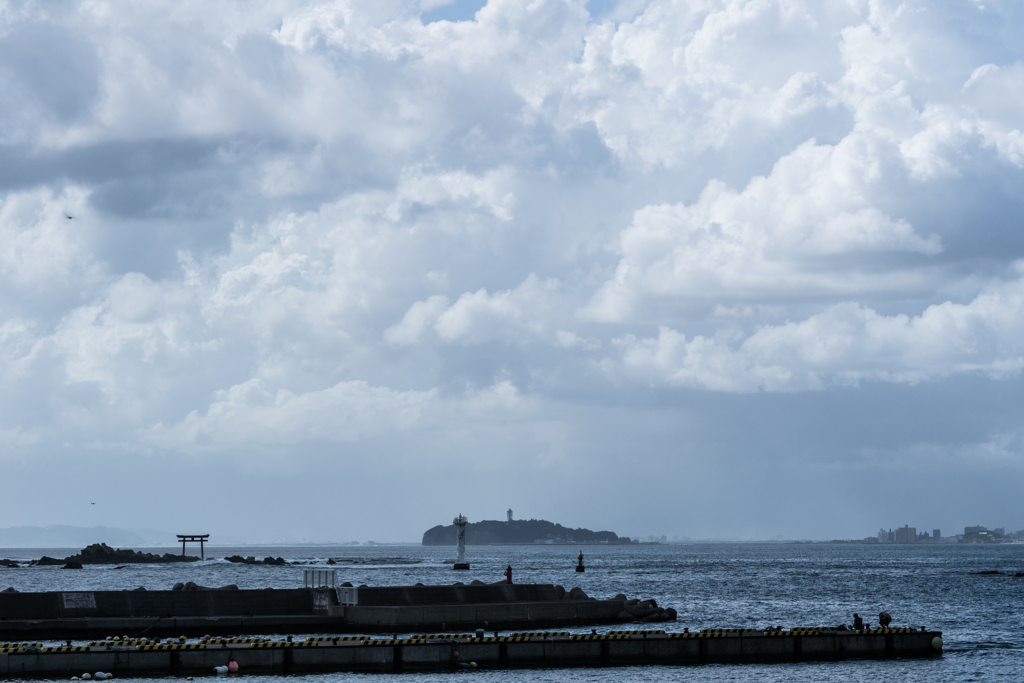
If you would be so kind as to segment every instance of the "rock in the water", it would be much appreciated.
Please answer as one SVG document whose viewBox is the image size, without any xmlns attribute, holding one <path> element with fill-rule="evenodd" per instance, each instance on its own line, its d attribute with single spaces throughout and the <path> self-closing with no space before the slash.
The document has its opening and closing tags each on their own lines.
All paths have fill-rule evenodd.
<svg viewBox="0 0 1024 683">
<path fill-rule="evenodd" d="M 328 565 L 335 565 L 337 564 L 334 560 L 329 558 L 326 563 Z"/>
<path fill-rule="evenodd" d="M 666 608 L 665 612 L 669 619 L 670 620 L 675 621 L 677 618 L 677 611 L 673 608 Z"/>
<path fill-rule="evenodd" d="M 175 584 L 174 585 L 171 590 L 177 591 L 184 590 L 186 584 L 179 582 Z"/>
<path fill-rule="evenodd" d="M 29 565 L 36 566 L 56 566 L 65 564 L 67 560 L 62 560 L 54 558 L 49 557 L 44 555 L 43 557 L 38 560 L 33 560 Z"/>
<path fill-rule="evenodd" d="M 71 561 L 63 565 L 61 569 L 83 569 L 83 565 L 79 562 Z"/>
<path fill-rule="evenodd" d="M 18 592 L 15 588 L 11 587 L 2 590 L 0 593 L 16 593 Z"/>
<path fill-rule="evenodd" d="M 628 612 L 624 611 L 617 614 L 617 619 L 623 622 L 627 623 L 631 623 L 635 621 L 634 617 Z"/>
<path fill-rule="evenodd" d="M 20 568 L 19 562 L 7 559 L 2 559 L 0 562 L 0 567 L 11 568 Z"/>
<path fill-rule="evenodd" d="M 45 556 L 31 564 L 41 566 L 63 565 L 70 563 L 91 564 L 112 564 L 117 565 L 128 564 L 194 562 L 201 558 L 190 556 L 184 556 L 167 553 L 161 555 L 139 552 L 129 549 L 117 549 L 109 547 L 105 544 L 100 543 L 87 546 L 76 555 L 70 556 L 62 560 L 51 558 Z"/>
</svg>

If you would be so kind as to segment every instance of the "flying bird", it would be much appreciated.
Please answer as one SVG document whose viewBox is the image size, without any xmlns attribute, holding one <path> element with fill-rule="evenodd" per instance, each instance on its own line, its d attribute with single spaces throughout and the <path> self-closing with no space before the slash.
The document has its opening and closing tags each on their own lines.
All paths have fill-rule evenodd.
<svg viewBox="0 0 1024 683">
<path fill-rule="evenodd" d="M 74 217 L 70 215 L 65 212 L 64 215 L 65 218 L 70 220 Z"/>
</svg>

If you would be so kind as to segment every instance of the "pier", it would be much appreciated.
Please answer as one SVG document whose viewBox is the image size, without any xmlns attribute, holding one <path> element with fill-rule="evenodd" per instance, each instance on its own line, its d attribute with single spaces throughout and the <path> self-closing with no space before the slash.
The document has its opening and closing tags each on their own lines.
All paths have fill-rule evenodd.
<svg viewBox="0 0 1024 683">
<path fill-rule="evenodd" d="M 318 637 L 295 642 L 260 639 L 210 639 L 193 643 L 120 640 L 91 642 L 77 647 L 41 647 L 39 643 L 0 644 L 0 677 L 51 676 L 73 676 L 100 671 L 120 676 L 206 675 L 234 661 L 242 674 L 287 674 L 321 672 L 387 672 L 449 670 L 467 668 L 599 667 L 637 665 L 693 665 L 721 663 L 832 661 L 854 658 L 932 657 L 941 655 L 941 632 L 904 628 L 851 631 L 805 628 L 785 631 L 720 630 L 697 633 L 667 633 L 661 630 L 617 631 L 591 635 L 535 632 L 486 637 L 477 634 L 427 634 L 398 638 L 375 639 L 369 636 Z"/>
<path fill-rule="evenodd" d="M 615 624 L 628 605 L 623 599 L 597 600 L 570 594 L 558 586 L 543 584 L 505 584 L 485 585 L 307 588 L 267 590 L 224 589 L 153 591 L 146 590 L 25 593 L 0 593 L 0 640 L 27 641 L 54 639 L 99 639 L 111 634 L 146 632 L 148 636 L 337 633 L 386 633 L 420 631 L 537 629 Z"/>
</svg>

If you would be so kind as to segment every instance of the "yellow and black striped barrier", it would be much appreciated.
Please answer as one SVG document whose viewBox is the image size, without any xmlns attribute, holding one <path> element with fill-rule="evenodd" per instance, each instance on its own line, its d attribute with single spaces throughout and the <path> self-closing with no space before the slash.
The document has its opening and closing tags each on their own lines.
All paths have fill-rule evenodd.
<svg viewBox="0 0 1024 683">
<path fill-rule="evenodd" d="M 336 637 L 322 637 L 310 638 L 304 641 L 313 644 L 332 644 L 338 642 L 343 642 L 360 641 L 366 638 L 363 636 L 338 636 Z M 418 638 L 434 638 L 431 636 L 415 636 Z"/>
<path fill-rule="evenodd" d="M 263 642 L 250 644 L 250 649 L 269 648 L 284 648 L 307 647 L 313 647 L 317 644 L 306 641 L 295 642 L 285 641 L 277 641 L 273 642 Z"/>
</svg>

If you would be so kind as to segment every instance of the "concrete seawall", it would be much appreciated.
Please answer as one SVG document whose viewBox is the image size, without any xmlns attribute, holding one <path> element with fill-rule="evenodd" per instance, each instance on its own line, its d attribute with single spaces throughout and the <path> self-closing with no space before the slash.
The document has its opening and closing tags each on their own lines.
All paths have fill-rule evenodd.
<svg viewBox="0 0 1024 683">
<path fill-rule="evenodd" d="M 156 676 L 212 673 L 214 667 L 237 661 L 240 673 L 267 674 L 344 671 L 387 672 L 459 669 L 474 663 L 478 668 L 507 668 L 814 661 L 859 658 L 929 657 L 941 655 L 941 632 L 898 629 L 852 632 L 806 629 L 775 633 L 723 631 L 698 634 L 651 632 L 615 633 L 587 636 L 564 635 L 486 638 L 423 636 L 394 640 L 320 638 L 299 642 L 230 643 L 213 641 L 195 645 L 131 646 L 100 644 L 86 648 L 49 648 L 0 652 L 0 677 L 69 676 L 101 671 L 120 676 Z"/>
<path fill-rule="evenodd" d="M 111 634 L 135 634 L 144 632 L 149 636 L 328 633 L 384 633 L 437 630 L 501 630 L 613 624 L 625 605 L 622 600 L 559 600 L 553 586 L 523 585 L 517 586 L 425 586 L 359 589 L 359 604 L 341 606 L 335 591 L 314 589 L 165 591 L 114 591 L 0 594 L 0 639 L 26 641 L 52 639 L 99 639 Z"/>
</svg>

